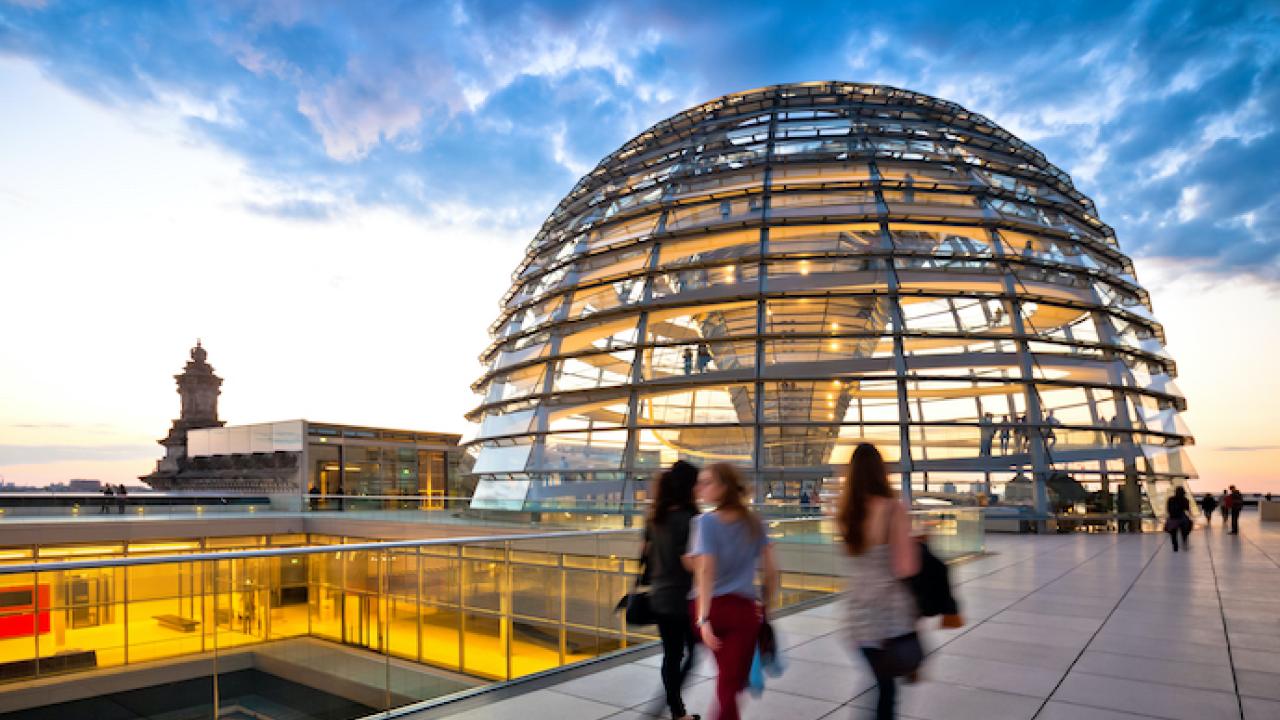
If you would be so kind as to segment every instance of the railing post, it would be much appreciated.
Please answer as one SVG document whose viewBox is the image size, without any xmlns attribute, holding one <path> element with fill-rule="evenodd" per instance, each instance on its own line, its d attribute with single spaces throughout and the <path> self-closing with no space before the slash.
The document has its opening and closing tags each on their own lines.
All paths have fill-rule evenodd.
<svg viewBox="0 0 1280 720">
<path fill-rule="evenodd" d="M 219 684 L 218 661 L 218 644 L 217 639 L 218 625 L 217 621 L 218 611 L 218 560 L 212 561 L 213 611 L 214 618 L 213 627 L 213 670 L 212 674 L 213 704 L 213 716 L 215 720 L 219 717 Z M 126 575 L 126 595 L 127 593 L 127 573 Z M 127 651 L 127 632 L 126 634 L 126 653 Z"/>
</svg>

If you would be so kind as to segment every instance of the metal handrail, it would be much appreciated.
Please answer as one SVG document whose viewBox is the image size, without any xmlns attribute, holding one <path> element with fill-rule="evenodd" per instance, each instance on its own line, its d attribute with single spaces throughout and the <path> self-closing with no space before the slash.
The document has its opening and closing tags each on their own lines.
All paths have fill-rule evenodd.
<svg viewBox="0 0 1280 720">
<path fill-rule="evenodd" d="M 308 555 L 330 552 L 353 552 L 483 543 L 623 534 L 639 532 L 639 528 L 623 529 L 569 531 L 506 535 L 494 535 L 323 545 L 202 553 L 175 554 L 36 563 L 0 565 L 0 576 L 24 573 L 36 573 L 57 570 L 75 570 L 96 568 L 138 566 L 182 562 L 202 562 L 256 558 Z"/>
</svg>

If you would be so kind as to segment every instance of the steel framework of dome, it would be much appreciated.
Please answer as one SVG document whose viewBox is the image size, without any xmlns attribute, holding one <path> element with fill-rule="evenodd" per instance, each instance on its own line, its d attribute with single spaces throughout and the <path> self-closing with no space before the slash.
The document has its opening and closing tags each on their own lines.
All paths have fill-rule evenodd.
<svg viewBox="0 0 1280 720">
<path fill-rule="evenodd" d="M 654 470 L 676 459 L 736 462 L 756 481 L 758 500 L 794 498 L 812 483 L 834 476 L 859 441 L 875 442 L 898 471 L 904 492 L 1006 489 L 1046 511 L 1060 484 L 1121 490 L 1122 499 L 1135 499 L 1141 482 L 1152 499 L 1193 473 L 1182 448 L 1193 441 L 1177 415 L 1186 405 L 1172 381 L 1176 370 L 1131 263 L 1091 203 L 1044 155 L 985 118 L 948 101 L 885 86 L 825 82 L 777 86 L 725 96 L 678 114 L 635 137 L 582 178 L 541 227 L 516 271 L 482 360 L 487 369 L 473 387 L 484 399 L 468 418 L 482 423 L 475 441 L 479 496 L 530 500 L 557 497 L 632 499 Z"/>
</svg>

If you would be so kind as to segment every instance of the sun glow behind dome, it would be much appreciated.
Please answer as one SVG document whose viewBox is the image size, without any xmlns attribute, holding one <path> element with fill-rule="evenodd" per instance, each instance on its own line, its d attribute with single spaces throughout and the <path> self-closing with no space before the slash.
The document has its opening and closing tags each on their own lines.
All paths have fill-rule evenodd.
<svg viewBox="0 0 1280 720">
<path fill-rule="evenodd" d="M 475 387 L 483 399 L 470 417 L 481 422 L 475 471 L 486 494 L 535 499 L 560 496 L 631 499 L 651 472 L 677 459 L 738 463 L 756 482 L 757 498 L 797 498 L 800 490 L 835 474 L 858 442 L 875 442 L 911 488 L 964 492 L 1032 477 L 1036 505 L 1047 506 L 1064 474 L 1092 489 L 1118 482 L 1145 483 L 1149 495 L 1193 474 L 1182 448 L 1193 441 L 1177 415 L 1185 406 L 1148 299 L 1111 229 L 1097 218 L 1093 203 L 1037 151 L 987 120 L 952 103 L 886 86 L 807 82 L 733 94 L 680 113 L 637 136 L 583 177 L 542 226 L 514 275 Z"/>
</svg>

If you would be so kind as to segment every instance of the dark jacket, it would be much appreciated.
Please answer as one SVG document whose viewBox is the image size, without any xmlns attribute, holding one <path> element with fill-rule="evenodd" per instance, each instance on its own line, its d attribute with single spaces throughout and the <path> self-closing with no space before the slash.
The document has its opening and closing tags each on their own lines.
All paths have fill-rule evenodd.
<svg viewBox="0 0 1280 720">
<path fill-rule="evenodd" d="M 950 615 L 959 614 L 958 606 L 951 589 L 947 565 L 934 555 L 925 543 L 920 543 L 921 553 L 920 571 L 907 581 L 916 599 L 921 616 Z"/>
<path fill-rule="evenodd" d="M 1181 520 L 1187 519 L 1190 508 L 1190 501 L 1185 497 L 1178 497 L 1176 495 L 1168 498 L 1166 505 L 1167 513 L 1167 517 Z"/>
<path fill-rule="evenodd" d="M 651 607 L 655 613 L 666 615 L 688 615 L 688 597 L 692 587 L 692 574 L 683 566 L 682 557 L 687 551 L 691 521 L 695 514 L 688 510 L 675 510 L 668 512 L 662 524 L 646 523 L 645 538 L 648 545 L 646 574 L 649 578 Z"/>
<path fill-rule="evenodd" d="M 1203 512 L 1208 513 L 1212 513 L 1218 506 L 1218 502 L 1214 496 L 1210 494 L 1208 494 L 1199 502 Z"/>
</svg>

